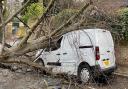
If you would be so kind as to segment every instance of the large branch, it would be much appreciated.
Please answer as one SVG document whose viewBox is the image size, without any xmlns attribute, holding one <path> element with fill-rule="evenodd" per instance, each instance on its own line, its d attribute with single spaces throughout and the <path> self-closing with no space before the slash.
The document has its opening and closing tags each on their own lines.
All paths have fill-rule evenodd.
<svg viewBox="0 0 128 89">
<path fill-rule="evenodd" d="M 26 53 L 36 50 L 43 48 L 46 48 L 49 43 L 48 44 L 49 37 L 48 36 L 44 36 L 34 41 L 32 41 L 32 42 L 27 44 L 20 48 L 19 47 L 13 48 L 15 49 L 11 48 L 7 53 L 4 53 L 6 54 L 2 56 L 8 57 L 12 56 L 10 57 L 15 56 L 20 56 Z M 71 22 L 69 21 L 72 21 L 85 10 L 87 9 L 87 8 L 90 4 L 90 3 L 85 5 L 84 6 L 77 14 L 73 16 L 64 24 L 62 25 L 64 26 L 60 26 L 59 29 L 57 29 L 52 33 L 51 34 L 53 40 L 59 37 L 55 37 L 57 36 L 52 34 L 60 33 L 58 32 L 63 31 L 65 33 L 63 30 L 66 30 L 62 28 L 67 27 L 67 24 Z M 71 25 L 70 27 L 69 25 L 70 29 L 68 29 L 67 32 L 70 30 L 70 32 L 72 28 L 72 30 L 78 29 L 78 28 L 83 21 L 78 21 L 78 22 L 77 26 L 76 24 L 73 25 L 76 25 L 71 28 Z"/>
<path fill-rule="evenodd" d="M 70 25 L 72 21 L 80 15 L 84 10 L 88 8 L 88 6 L 91 6 L 89 5 L 93 3 L 91 2 L 89 3 L 84 5 L 81 9 L 80 11 L 79 9 L 79 12 L 73 16 L 67 21 L 65 21 L 67 22 L 62 25 L 57 29 L 52 32 L 50 36 L 53 36 L 58 32 L 65 27 Z"/>
<path fill-rule="evenodd" d="M 55 29 L 50 35 L 51 36 L 45 36 L 39 38 L 39 40 L 38 38 L 36 42 L 39 43 L 39 42 L 43 42 L 49 39 L 49 37 L 55 36 L 55 34 L 56 34 L 63 30 L 63 28 L 68 27 L 74 19 L 75 19 L 85 10 L 91 5 L 89 4 L 93 4 L 92 3 L 91 1 L 90 3 L 86 4 L 80 9 L 78 13 L 69 18 L 69 19 L 66 23 L 62 24 L 59 28 Z M 78 20 L 78 22 L 79 22 L 79 21 Z M 33 43 L 34 43 L 34 42 L 33 41 Z"/>
<path fill-rule="evenodd" d="M 58 38 L 58 36 L 55 36 L 55 34 L 61 31 L 62 31 L 63 31 L 60 35 L 59 36 L 65 33 L 70 31 L 77 30 L 81 24 L 85 21 L 85 19 L 81 20 L 79 20 L 79 22 L 73 25 L 69 26 L 70 27 L 66 29 L 68 30 L 64 31 L 63 32 L 64 29 L 63 28 L 65 27 L 72 21 L 77 17 L 85 10 L 89 7 L 87 6 L 90 6 L 91 3 L 87 3 L 89 4 L 84 5 L 78 13 L 73 16 L 65 23 L 49 35 L 53 38 L 52 39 Z M 22 55 L 24 53 L 28 53 L 26 52 L 32 51 L 43 48 L 47 47 L 49 38 L 50 37 L 44 36 L 40 38 L 34 41 L 33 41 L 31 45 L 30 44 L 26 45 L 25 49 L 19 52 L 17 52 L 17 55 Z"/>
<path fill-rule="evenodd" d="M 31 61 L 25 60 L 26 61 L 20 60 L 9 60 L 7 61 L 0 61 L 0 63 L 4 63 L 13 64 L 13 63 L 18 64 L 23 64 L 27 65 L 31 67 L 37 68 L 43 70 L 41 71 L 46 71 L 47 73 L 52 74 L 52 71 L 51 73 L 50 69 L 44 67 L 39 65 L 39 64 L 36 63 Z"/>
<path fill-rule="evenodd" d="M 31 0 L 28 0 L 18 11 L 9 18 L 6 20 L 4 24 L 7 25 L 11 20 L 21 12 L 25 9 L 23 8 L 26 8 Z M 1 27 L 3 24 L 0 24 L 0 28 Z"/>
<path fill-rule="evenodd" d="M 21 49 L 16 52 L 12 50 L 10 54 L 9 53 L 5 54 L 11 57 L 16 56 L 20 56 L 26 53 L 31 52 L 36 50 L 41 49 L 47 48 L 49 43 L 49 39 L 48 38 L 44 36 L 43 40 L 44 39 L 42 43 L 42 39 L 43 38 L 41 38 L 37 40 L 33 41 L 30 43 L 24 46 L 25 47 Z M 53 41 L 57 39 L 64 34 L 71 31 L 78 30 L 81 25 L 85 20 L 84 18 L 83 20 L 81 20 L 78 22 L 72 25 L 65 29 L 60 33 L 58 34 L 60 35 L 56 35 L 52 37 L 51 44 L 50 46 L 52 47 L 56 46 L 52 43 L 55 42 Z"/>
<path fill-rule="evenodd" d="M 30 30 L 25 37 L 24 37 L 19 45 L 19 47 L 23 45 L 25 43 L 26 43 L 29 38 L 33 32 L 43 20 L 44 20 L 48 13 L 51 9 L 54 4 L 54 2 L 57 0 L 51 0 L 47 8 L 46 9 L 46 10 L 41 17 L 36 23 Z"/>
</svg>

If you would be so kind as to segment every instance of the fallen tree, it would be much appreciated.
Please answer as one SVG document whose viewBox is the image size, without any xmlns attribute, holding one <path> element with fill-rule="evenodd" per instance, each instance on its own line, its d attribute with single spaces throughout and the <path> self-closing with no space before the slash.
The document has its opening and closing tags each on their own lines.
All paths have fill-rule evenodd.
<svg viewBox="0 0 128 89">
<path fill-rule="evenodd" d="M 30 28 L 26 35 L 27 36 L 24 36 L 22 40 L 18 43 L 19 44 L 11 47 L 5 43 L 5 39 L 4 35 L 2 38 L 2 42 L 1 40 L 3 46 L 2 49 L 3 50 L 0 56 L 0 63 L 19 63 L 28 65 L 34 67 L 41 68 L 43 70 L 47 70 L 47 69 L 40 66 L 35 63 L 31 62 L 29 61 L 31 60 L 21 61 L 23 60 L 17 61 L 19 60 L 11 61 L 8 59 L 15 57 L 23 56 L 27 53 L 40 49 L 43 49 L 48 47 L 49 43 L 49 38 L 51 41 L 51 43 L 55 41 L 54 40 L 58 39 L 59 37 L 65 33 L 67 33 L 67 32 L 79 29 L 80 25 L 87 19 L 85 18 L 83 18 L 79 19 L 78 17 L 92 4 L 91 0 L 90 2 L 86 2 L 84 6 L 74 15 L 69 18 L 69 20 L 68 20 L 56 29 L 53 29 L 52 32 L 47 35 L 39 37 L 38 39 L 33 40 L 29 41 L 29 39 L 33 34 L 37 28 L 41 23 L 45 21 L 46 18 L 50 18 L 48 16 L 49 12 L 52 8 L 54 4 L 54 2 L 57 0 L 50 0 L 50 1 L 45 11 L 40 18 L 41 19 L 38 19 L 36 23 Z M 3 20 L 0 24 L 1 29 L 0 30 L 4 31 L 3 32 L 2 34 L 6 34 L 4 30 L 6 29 L 4 29 L 8 22 L 9 23 L 14 17 L 18 17 L 18 14 L 22 12 L 27 6 L 30 0 L 28 0 L 25 5 L 15 13 L 5 21 Z M 77 22 L 74 22 L 74 21 L 77 17 Z M 1 15 L 1 19 L 2 21 L 3 17 Z M 51 46 L 56 46 L 53 44 L 51 44 Z M 2 12 L 2 7 L 1 9 L 1 14 Z M 20 18 L 21 22 L 23 21 Z M 47 72 L 49 72 L 48 70 Z M 2 1 L 1 2 L 2 4 Z"/>
</svg>

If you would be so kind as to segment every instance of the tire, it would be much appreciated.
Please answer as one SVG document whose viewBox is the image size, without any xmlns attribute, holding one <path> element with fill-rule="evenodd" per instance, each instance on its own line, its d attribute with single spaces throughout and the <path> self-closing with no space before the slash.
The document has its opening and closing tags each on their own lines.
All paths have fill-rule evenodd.
<svg viewBox="0 0 128 89">
<path fill-rule="evenodd" d="M 85 84 L 91 82 L 93 78 L 91 70 L 89 66 L 90 65 L 84 64 L 86 65 L 81 65 L 78 69 L 78 75 L 79 83 L 84 83 Z"/>
<path fill-rule="evenodd" d="M 109 77 L 113 75 L 113 72 L 110 72 L 105 74 Z"/>
</svg>

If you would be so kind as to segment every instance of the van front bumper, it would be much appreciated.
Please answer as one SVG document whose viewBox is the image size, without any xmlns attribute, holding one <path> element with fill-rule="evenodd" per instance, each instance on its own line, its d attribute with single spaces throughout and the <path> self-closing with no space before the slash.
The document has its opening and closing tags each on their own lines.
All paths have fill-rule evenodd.
<svg viewBox="0 0 128 89">
<path fill-rule="evenodd" d="M 93 66 L 91 67 L 92 73 L 94 76 L 105 75 L 107 75 L 113 73 L 117 68 L 116 64 L 115 66 L 104 69 L 101 69 L 100 66 Z"/>
</svg>

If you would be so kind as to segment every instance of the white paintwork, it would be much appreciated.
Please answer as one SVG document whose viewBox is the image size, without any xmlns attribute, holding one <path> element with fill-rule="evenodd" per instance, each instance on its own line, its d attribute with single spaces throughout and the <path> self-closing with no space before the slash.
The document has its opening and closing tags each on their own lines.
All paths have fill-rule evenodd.
<svg viewBox="0 0 128 89">
<path fill-rule="evenodd" d="M 62 39 L 60 48 L 59 48 L 56 50 L 48 52 L 44 52 L 38 57 L 40 58 L 44 61 L 45 67 L 49 67 L 53 68 L 53 72 L 60 73 L 67 73 L 75 75 L 77 75 L 77 73 L 78 67 L 81 62 L 87 62 L 90 66 L 94 66 L 99 65 L 101 70 L 103 70 L 114 67 L 115 65 L 114 45 L 112 37 L 110 32 L 106 30 L 102 29 L 82 29 L 84 30 L 80 30 L 71 32 L 65 34 Z M 100 60 L 96 61 L 95 58 L 95 47 L 98 46 L 100 50 Z M 50 66 L 46 64 L 49 62 L 57 62 L 57 61 L 63 65 L 59 66 Z M 110 63 L 108 66 L 105 66 L 103 63 L 103 59 L 109 59 Z M 94 46 L 91 48 L 84 48 L 80 49 L 79 46 Z M 39 52 L 39 50 L 37 54 L 38 56 Z M 56 54 L 60 54 L 61 55 L 56 55 Z M 109 53 L 106 51 L 110 51 Z M 63 54 L 66 53 L 68 54 Z"/>
</svg>

